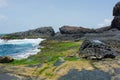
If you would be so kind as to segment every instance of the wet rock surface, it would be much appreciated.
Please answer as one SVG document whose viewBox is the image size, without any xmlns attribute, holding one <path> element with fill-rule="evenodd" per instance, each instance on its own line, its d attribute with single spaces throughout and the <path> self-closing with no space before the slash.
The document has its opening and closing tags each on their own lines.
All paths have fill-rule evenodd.
<svg viewBox="0 0 120 80">
<path fill-rule="evenodd" d="M 69 71 L 68 74 L 65 75 L 58 79 L 59 80 L 111 80 L 111 75 L 110 77 L 109 73 L 101 71 L 102 70 L 95 70 L 91 71 L 85 70 L 79 71 L 75 69 L 73 69 Z"/>
<path fill-rule="evenodd" d="M 115 58 L 117 54 L 117 52 L 109 46 L 106 44 L 98 40 L 85 40 L 81 46 L 80 49 L 80 53 L 81 57 L 93 60 L 96 59 L 94 60 L 98 60 L 106 58 Z"/>
</svg>

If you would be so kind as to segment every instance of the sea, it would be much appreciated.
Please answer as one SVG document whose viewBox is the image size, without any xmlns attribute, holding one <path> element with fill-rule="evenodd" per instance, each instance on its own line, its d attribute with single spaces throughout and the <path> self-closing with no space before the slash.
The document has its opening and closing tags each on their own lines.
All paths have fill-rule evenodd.
<svg viewBox="0 0 120 80">
<path fill-rule="evenodd" d="M 37 54 L 40 50 L 41 49 L 37 49 L 41 46 L 38 44 L 41 44 L 39 43 L 45 39 L 37 38 L 39 39 L 20 39 L 10 40 L 6 40 L 0 39 L 0 56 L 9 56 L 15 59 L 18 59 L 27 58 L 28 56 Z"/>
</svg>

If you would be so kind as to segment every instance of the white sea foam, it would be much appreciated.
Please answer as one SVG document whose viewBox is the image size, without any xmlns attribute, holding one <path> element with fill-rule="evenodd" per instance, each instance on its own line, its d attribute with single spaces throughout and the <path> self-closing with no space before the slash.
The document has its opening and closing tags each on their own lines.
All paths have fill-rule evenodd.
<svg viewBox="0 0 120 80">
<path fill-rule="evenodd" d="M 29 50 L 22 53 L 15 54 L 9 55 L 15 59 L 20 59 L 29 57 L 29 56 L 37 54 L 40 50 L 38 49 L 31 49 L 33 50 Z"/>
<path fill-rule="evenodd" d="M 18 39 L 10 40 L 6 40 L 0 39 L 0 44 L 22 44 L 31 43 L 35 45 L 39 44 L 40 42 L 44 40 L 44 39 L 39 38 L 37 39 Z"/>
<path fill-rule="evenodd" d="M 33 45 L 34 47 L 35 45 L 35 48 L 30 50 L 28 50 L 22 53 L 18 53 L 10 55 L 12 57 L 15 59 L 27 58 L 28 56 L 37 54 L 40 50 L 38 48 L 40 42 L 44 40 L 44 39 L 39 38 L 37 39 L 22 39 L 8 40 L 4 40 L 0 39 L 0 45 L 7 44 L 25 44 L 29 43 Z"/>
</svg>

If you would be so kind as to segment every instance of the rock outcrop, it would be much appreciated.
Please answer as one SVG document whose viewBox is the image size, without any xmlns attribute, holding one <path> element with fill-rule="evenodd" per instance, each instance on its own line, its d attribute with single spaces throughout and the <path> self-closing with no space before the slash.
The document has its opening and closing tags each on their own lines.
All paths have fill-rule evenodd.
<svg viewBox="0 0 120 80">
<path fill-rule="evenodd" d="M 113 16 L 120 16 L 120 2 L 119 2 L 114 6 L 113 11 Z"/>
<path fill-rule="evenodd" d="M 79 39 L 84 36 L 84 33 L 74 34 L 62 34 L 59 32 L 58 31 L 55 35 L 49 38 L 51 40 L 55 40 L 62 41 L 66 40 L 69 41 L 73 41 Z"/>
<path fill-rule="evenodd" d="M 5 35 L 4 37 L 3 35 L 3 39 L 13 39 L 26 38 L 39 38 L 43 37 L 41 38 L 53 36 L 55 35 L 54 29 L 51 27 L 42 27 L 40 28 L 39 28 L 27 31 L 23 32 L 19 32 Z"/>
<path fill-rule="evenodd" d="M 60 28 L 61 35 L 62 34 L 74 34 L 87 33 L 91 33 L 95 32 L 95 30 L 81 27 L 69 26 L 64 26 Z"/>
<path fill-rule="evenodd" d="M 98 60 L 106 58 L 115 58 L 117 54 L 117 52 L 109 46 L 106 44 L 98 40 L 85 40 L 81 46 L 80 49 L 80 53 L 81 57 L 93 60 L 96 59 L 94 60 Z"/>
<path fill-rule="evenodd" d="M 115 16 L 112 22 L 111 27 L 111 28 L 115 28 L 119 30 L 120 30 L 120 16 Z"/>
<path fill-rule="evenodd" d="M 114 18 L 111 24 L 111 28 L 116 28 L 120 30 L 120 2 L 118 2 L 115 6 L 113 10 L 113 14 Z"/>
<path fill-rule="evenodd" d="M 7 56 L 3 57 L 0 56 L 0 63 L 8 63 L 14 61 L 14 59 L 10 57 Z"/>
<path fill-rule="evenodd" d="M 69 41 L 73 40 L 71 41 L 77 40 L 81 38 L 87 33 L 93 33 L 96 31 L 93 29 L 85 28 L 81 27 L 71 26 L 61 26 L 63 27 L 59 28 L 60 32 L 57 32 L 55 35 L 50 38 L 50 39 L 59 40 L 71 40 Z"/>
<path fill-rule="evenodd" d="M 95 29 L 96 33 L 102 33 L 111 29 L 109 28 L 112 26 L 106 26 L 104 27 L 103 27 Z"/>
</svg>

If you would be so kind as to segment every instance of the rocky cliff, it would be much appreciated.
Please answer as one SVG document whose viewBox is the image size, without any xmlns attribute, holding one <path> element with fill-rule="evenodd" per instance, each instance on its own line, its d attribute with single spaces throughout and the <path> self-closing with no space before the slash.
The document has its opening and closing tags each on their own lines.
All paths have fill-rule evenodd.
<svg viewBox="0 0 120 80">
<path fill-rule="evenodd" d="M 7 34 L 2 37 L 4 39 L 13 39 L 26 38 L 43 38 L 53 36 L 55 35 L 54 29 L 51 27 L 40 27 L 42 28 L 38 28 L 36 29 L 30 30 L 23 32 L 18 32 L 10 34 Z"/>
</svg>

